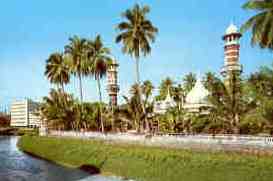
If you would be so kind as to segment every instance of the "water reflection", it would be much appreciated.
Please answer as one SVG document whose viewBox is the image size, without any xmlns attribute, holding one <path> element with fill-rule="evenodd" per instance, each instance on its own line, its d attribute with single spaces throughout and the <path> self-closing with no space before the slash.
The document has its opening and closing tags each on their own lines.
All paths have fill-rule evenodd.
<svg viewBox="0 0 273 181">
<path fill-rule="evenodd" d="M 84 181 L 121 181 L 114 178 L 108 178 L 100 176 L 91 176 L 87 173 L 83 171 L 76 169 L 72 169 L 59 166 L 43 160 L 37 159 L 23 153 L 17 149 L 16 145 L 18 138 L 16 137 L 0 137 L 0 181 L 79 181 L 77 180 Z"/>
</svg>

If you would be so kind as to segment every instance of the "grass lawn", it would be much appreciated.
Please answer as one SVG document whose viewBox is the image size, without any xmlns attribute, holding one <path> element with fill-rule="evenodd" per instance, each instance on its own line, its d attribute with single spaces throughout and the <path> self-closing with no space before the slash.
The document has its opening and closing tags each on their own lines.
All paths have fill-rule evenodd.
<svg viewBox="0 0 273 181">
<path fill-rule="evenodd" d="M 241 155 L 237 153 L 212 153 L 181 150 L 145 147 L 137 145 L 115 144 L 111 144 L 100 141 L 59 138 L 40 137 L 30 136 L 23 136 L 20 140 L 18 144 L 21 150 L 25 151 L 65 166 L 74 167 L 78 168 L 84 165 L 96 166 L 104 174 L 110 174 L 140 181 L 273 181 L 273 157 L 262 157 L 247 155 Z"/>
</svg>

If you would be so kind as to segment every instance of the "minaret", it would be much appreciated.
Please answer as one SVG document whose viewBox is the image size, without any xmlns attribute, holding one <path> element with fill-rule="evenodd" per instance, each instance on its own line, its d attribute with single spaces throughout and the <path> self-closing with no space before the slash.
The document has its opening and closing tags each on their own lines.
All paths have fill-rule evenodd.
<svg viewBox="0 0 273 181">
<path fill-rule="evenodd" d="M 230 78 L 230 75 L 234 74 L 240 75 L 242 72 L 242 67 L 239 61 L 240 51 L 240 39 L 242 35 L 237 28 L 232 22 L 229 27 L 227 29 L 224 36 L 223 35 L 223 39 L 225 43 L 224 48 L 225 58 L 224 62 L 224 66 L 222 69 L 221 73 L 225 79 L 225 81 L 227 84 Z"/>
<path fill-rule="evenodd" d="M 117 70 L 119 65 L 118 64 L 114 59 L 109 66 L 108 64 L 107 74 L 108 84 L 107 90 L 110 98 L 109 104 L 112 108 L 116 106 L 117 106 L 117 96 L 119 91 L 118 78 L 118 70 Z"/>
</svg>

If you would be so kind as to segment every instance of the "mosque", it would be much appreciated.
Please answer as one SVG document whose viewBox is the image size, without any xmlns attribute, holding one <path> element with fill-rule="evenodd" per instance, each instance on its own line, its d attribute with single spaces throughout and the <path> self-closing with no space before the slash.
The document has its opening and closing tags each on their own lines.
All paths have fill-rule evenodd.
<svg viewBox="0 0 273 181">
<path fill-rule="evenodd" d="M 232 22 L 227 29 L 223 37 L 224 45 L 224 65 L 221 70 L 221 73 L 224 78 L 224 82 L 227 87 L 228 85 L 231 73 L 237 73 L 239 76 L 242 72 L 242 66 L 239 61 L 240 46 L 240 42 L 241 34 L 236 26 Z M 208 102 L 208 97 L 211 93 L 206 89 L 201 80 L 200 75 L 191 91 L 187 94 L 185 99 L 182 100 L 183 104 L 182 106 L 188 113 L 199 114 L 208 114 L 212 105 Z M 109 97 L 109 106 L 113 107 L 117 106 L 118 98 L 119 87 L 118 82 L 118 63 L 114 60 L 109 67 L 107 71 L 108 88 L 107 89 Z M 155 102 L 154 107 L 154 114 L 164 114 L 167 110 L 176 106 L 177 105 L 171 95 L 169 90 L 165 99 L 165 100 Z M 44 135 L 48 132 L 46 127 L 42 122 L 40 129 L 40 134 Z"/>
<path fill-rule="evenodd" d="M 225 85 L 228 85 L 229 80 L 231 73 L 235 73 L 240 74 L 242 73 L 242 66 L 239 62 L 240 42 L 241 34 L 236 26 L 232 22 L 227 29 L 223 37 L 224 45 L 224 65 L 222 69 L 221 68 L 221 73 L 224 78 Z M 198 77 L 196 82 L 194 86 L 190 92 L 186 95 L 186 99 L 182 100 L 183 104 L 183 108 L 189 113 L 208 114 L 212 105 L 208 102 L 208 97 L 210 93 L 205 87 L 202 82 L 200 77 Z M 167 110 L 176 106 L 176 102 L 174 100 L 171 96 L 169 90 L 165 100 L 157 101 L 154 106 L 154 112 L 157 114 L 164 114 Z"/>
</svg>

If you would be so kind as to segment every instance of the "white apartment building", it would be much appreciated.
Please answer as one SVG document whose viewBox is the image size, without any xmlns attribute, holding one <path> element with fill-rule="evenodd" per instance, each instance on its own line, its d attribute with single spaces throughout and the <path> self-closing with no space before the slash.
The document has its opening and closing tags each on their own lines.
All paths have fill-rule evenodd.
<svg viewBox="0 0 273 181">
<path fill-rule="evenodd" d="M 28 99 L 24 100 L 18 101 L 14 101 L 11 105 L 10 111 L 11 113 L 11 126 L 16 127 L 39 127 L 40 125 L 40 119 L 38 115 L 37 114 L 38 103 L 35 102 Z"/>
</svg>

